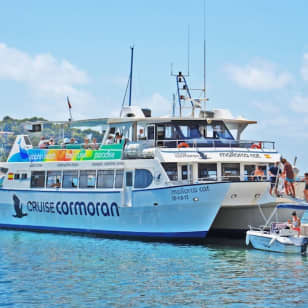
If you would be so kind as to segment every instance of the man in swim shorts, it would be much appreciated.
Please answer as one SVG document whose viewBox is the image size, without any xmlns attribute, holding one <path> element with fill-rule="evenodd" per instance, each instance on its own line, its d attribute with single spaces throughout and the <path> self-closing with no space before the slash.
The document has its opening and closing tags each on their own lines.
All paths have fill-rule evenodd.
<svg viewBox="0 0 308 308">
<path fill-rule="evenodd" d="M 304 174 L 305 178 L 304 176 L 305 186 L 304 193 L 305 201 L 308 202 L 308 173 L 306 173 Z"/>
<path fill-rule="evenodd" d="M 284 166 L 284 170 L 283 172 L 285 176 L 285 182 L 286 194 L 291 195 L 294 199 L 295 197 L 295 193 L 294 182 L 295 182 L 293 169 L 290 163 L 284 158 L 282 158 L 281 161 L 282 162 Z"/>
</svg>

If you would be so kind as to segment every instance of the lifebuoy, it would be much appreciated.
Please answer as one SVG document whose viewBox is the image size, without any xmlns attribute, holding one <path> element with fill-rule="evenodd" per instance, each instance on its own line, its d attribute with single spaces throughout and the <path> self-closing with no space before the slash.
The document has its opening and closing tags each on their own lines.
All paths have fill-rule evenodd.
<svg viewBox="0 0 308 308">
<path fill-rule="evenodd" d="M 254 149 L 261 149 L 261 142 L 260 142 L 257 144 L 250 145 L 252 146 L 249 148 Z"/>
<path fill-rule="evenodd" d="M 183 142 L 180 143 L 180 145 L 179 143 L 177 147 L 180 148 L 188 148 L 189 146 L 187 143 Z"/>
</svg>

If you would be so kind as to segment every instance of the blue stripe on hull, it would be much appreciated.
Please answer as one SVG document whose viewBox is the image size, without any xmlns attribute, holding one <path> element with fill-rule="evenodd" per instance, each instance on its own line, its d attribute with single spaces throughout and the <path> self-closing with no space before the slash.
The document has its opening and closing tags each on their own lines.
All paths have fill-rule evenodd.
<svg viewBox="0 0 308 308">
<path fill-rule="evenodd" d="M 39 226 L 25 225 L 0 224 L 0 228 L 25 230 L 34 231 L 41 231 L 52 232 L 50 231 L 59 232 L 69 232 L 90 234 L 105 235 L 109 235 L 129 237 L 138 237 L 155 238 L 178 239 L 198 239 L 205 238 L 207 234 L 207 231 L 182 232 L 141 232 L 119 231 L 100 230 L 90 229 L 71 228 L 51 227 Z"/>
</svg>

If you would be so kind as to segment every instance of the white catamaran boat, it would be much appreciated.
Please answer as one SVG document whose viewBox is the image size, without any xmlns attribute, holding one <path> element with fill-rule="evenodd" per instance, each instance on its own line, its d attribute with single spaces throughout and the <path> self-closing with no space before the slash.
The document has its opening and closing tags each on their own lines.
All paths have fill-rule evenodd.
<svg viewBox="0 0 308 308">
<path fill-rule="evenodd" d="M 246 234 L 246 245 L 250 244 L 257 249 L 275 252 L 290 253 L 305 254 L 307 253 L 308 237 L 308 224 L 301 224 L 300 229 L 300 233 L 292 229 L 288 223 L 284 222 L 272 222 L 269 228 L 269 224 L 267 221 L 264 226 L 258 228 L 250 227 L 250 229 Z M 308 211 L 308 205 L 306 204 L 297 205 L 289 204 L 279 204 L 276 208 L 271 217 L 274 217 L 278 221 L 282 221 L 279 217 L 275 217 L 276 216 L 287 209 L 295 210 Z"/>
<path fill-rule="evenodd" d="M 129 106 L 122 109 L 121 117 L 79 121 L 69 121 L 69 126 L 90 127 L 94 126 L 100 128 L 102 139 L 99 145 L 77 144 L 48 145 L 45 149 L 34 147 L 28 135 L 18 135 L 6 163 L 0 163 L 0 227 L 27 230 L 72 232 L 122 236 L 173 239 L 193 239 L 204 238 L 208 232 L 229 189 L 230 183 L 217 179 L 211 179 L 196 181 L 198 170 L 198 162 L 192 162 L 190 158 L 199 157 L 195 150 L 190 154 L 186 148 L 177 147 L 181 142 L 179 138 L 172 140 L 176 129 L 179 133 L 194 134 L 198 128 L 191 124 L 190 119 L 173 120 L 161 118 L 152 118 L 149 110 L 133 107 L 129 101 Z M 165 158 L 166 140 L 171 143 L 171 159 Z M 35 131 L 42 124 L 33 124 L 30 130 Z M 204 127 L 205 120 L 197 121 Z M 130 84 L 131 86 L 132 68 L 131 64 Z"/>
<path fill-rule="evenodd" d="M 69 231 L 138 236 L 191 238 L 204 237 L 209 230 L 230 235 L 238 232 L 245 233 L 249 225 L 263 225 L 278 203 L 291 202 L 286 198 L 269 196 L 269 168 L 282 157 L 277 151 L 273 142 L 241 140 L 241 134 L 248 125 L 256 123 L 242 118 L 235 118 L 226 110 L 205 111 L 201 106 L 207 99 L 192 99 L 184 74 L 178 73 L 176 78 L 179 107 L 179 116 L 165 117 L 152 117 L 150 109 L 144 109 L 134 106 L 122 107 L 120 118 L 105 118 L 70 122 L 70 126 L 87 127 L 100 127 L 102 139 L 98 149 L 83 149 L 84 145 L 68 144 L 63 148 L 59 146 L 51 146 L 47 149 L 38 149 L 33 146 L 28 136 L 24 135 L 17 137 L 7 161 L 1 165 L 4 172 L 2 187 L 0 191 L 0 226 L 10 228 Z M 257 165 L 263 172 L 263 176 L 254 177 L 253 172 Z M 182 116 L 188 103 L 192 112 L 187 116 Z M 285 210 L 286 220 L 292 212 Z M 121 142 L 116 138 L 121 135 Z M 292 203 L 297 204 L 295 198 Z"/>
</svg>

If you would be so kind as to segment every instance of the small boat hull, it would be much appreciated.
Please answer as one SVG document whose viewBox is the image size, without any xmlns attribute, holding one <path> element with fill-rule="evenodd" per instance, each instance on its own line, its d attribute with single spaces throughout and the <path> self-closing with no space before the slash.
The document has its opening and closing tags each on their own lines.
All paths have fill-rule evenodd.
<svg viewBox="0 0 308 308">
<path fill-rule="evenodd" d="M 287 236 L 281 236 L 278 234 L 269 233 L 262 231 L 249 230 L 246 234 L 246 245 L 252 244 L 253 248 L 267 251 L 283 253 L 302 254 L 307 254 L 307 249 L 308 239 L 307 237 Z"/>
</svg>

